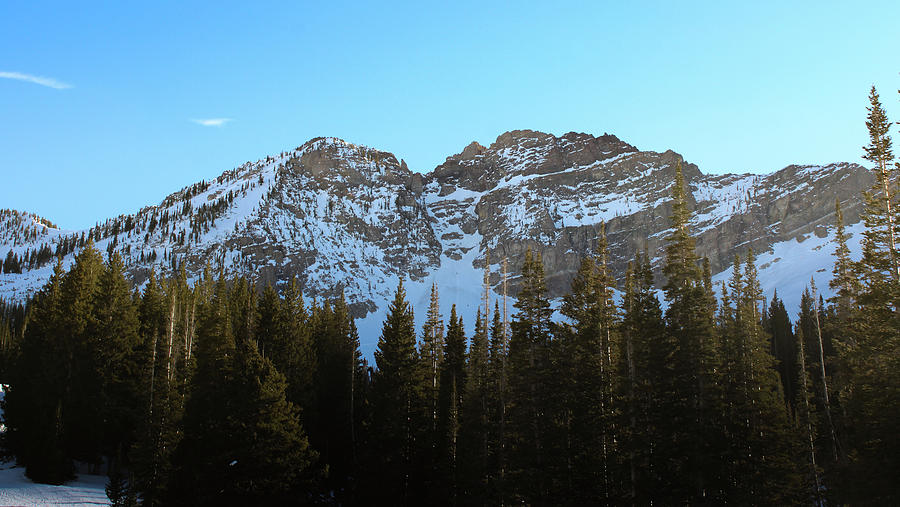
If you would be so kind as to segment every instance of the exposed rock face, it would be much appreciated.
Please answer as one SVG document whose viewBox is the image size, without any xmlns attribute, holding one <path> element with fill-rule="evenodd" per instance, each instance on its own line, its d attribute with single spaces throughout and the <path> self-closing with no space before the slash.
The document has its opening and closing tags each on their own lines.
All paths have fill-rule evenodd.
<svg viewBox="0 0 900 507">
<path fill-rule="evenodd" d="M 857 164 L 841 163 L 824 166 L 791 166 L 769 175 L 705 175 L 675 152 L 643 152 L 611 135 L 566 134 L 560 137 L 534 131 L 514 131 L 503 134 L 487 148 L 474 142 L 426 175 L 413 173 L 395 155 L 329 138 L 315 138 L 299 148 L 225 172 L 214 181 L 197 184 L 169 196 L 158 206 L 146 207 L 134 215 L 118 217 L 91 231 L 68 232 L 31 224 L 28 233 L 10 233 L 23 227 L 6 220 L 0 227 L 0 255 L 11 249 L 18 254 L 86 236 L 95 238 L 98 248 L 121 251 L 136 282 L 145 280 L 151 268 L 166 275 L 182 264 L 193 278 L 207 266 L 277 284 L 299 276 L 309 296 L 332 297 L 344 293 L 358 317 L 385 306 L 400 276 L 421 282 L 451 268 L 457 279 L 478 280 L 487 253 L 496 284 L 500 260 L 508 258 L 515 293 L 515 276 L 528 247 L 542 253 L 552 297 L 564 294 L 582 258 L 593 250 L 601 223 L 606 223 L 613 266 L 620 278 L 636 250 L 647 249 L 658 265 L 669 226 L 670 190 L 676 165 L 682 162 L 694 215 L 693 223 L 699 254 L 710 258 L 714 273 L 729 267 L 736 254 L 744 254 L 749 247 L 762 252 L 777 242 L 812 233 L 832 224 L 835 198 L 842 202 L 848 224 L 858 220 L 861 191 L 871 184 L 869 172 Z M 38 289 L 49 276 L 50 266 L 43 265 L 21 275 L 0 274 L 0 296 L 20 298 Z"/>
<path fill-rule="evenodd" d="M 861 190 L 871 185 L 870 173 L 858 165 L 844 163 L 825 166 L 791 166 L 770 175 L 705 175 L 675 152 L 642 152 L 611 135 L 598 136 L 570 133 L 560 137 L 529 131 L 516 131 L 503 134 L 488 149 L 474 143 L 427 175 L 427 190 L 444 197 L 461 189 L 472 191 L 467 197 L 442 207 L 454 212 L 443 213 L 442 219 L 461 223 L 480 233 L 492 260 L 508 258 L 511 266 L 519 266 L 528 247 L 542 254 L 552 296 L 564 295 L 582 258 L 592 251 L 602 222 L 606 224 L 614 269 L 621 275 L 636 251 L 647 249 L 652 256 L 661 254 L 669 226 L 670 190 L 676 165 L 681 161 L 690 192 L 699 255 L 709 257 L 714 273 L 729 267 L 736 254 L 744 255 L 749 247 L 765 252 L 771 244 L 814 231 L 816 224 L 833 224 L 834 198 L 842 200 L 848 222 L 857 221 Z M 465 204 L 474 204 L 477 219 L 467 214 Z"/>
</svg>

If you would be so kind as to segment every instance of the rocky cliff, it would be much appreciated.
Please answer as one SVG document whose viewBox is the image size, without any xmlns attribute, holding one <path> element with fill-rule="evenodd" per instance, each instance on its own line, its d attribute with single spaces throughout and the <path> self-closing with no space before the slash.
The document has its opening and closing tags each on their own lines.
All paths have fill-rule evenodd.
<svg viewBox="0 0 900 507">
<path fill-rule="evenodd" d="M 499 283 L 499 262 L 508 259 L 513 295 L 516 275 L 527 247 L 542 253 L 552 297 L 564 294 L 582 257 L 592 252 L 601 224 L 606 223 L 613 265 L 620 278 L 637 250 L 648 249 L 658 268 L 669 224 L 670 192 L 676 164 L 681 163 L 688 183 L 698 252 L 710 259 L 714 274 L 724 270 L 750 247 L 759 252 L 774 252 L 776 247 L 811 237 L 828 238 L 833 224 L 834 199 L 841 200 L 848 224 L 858 221 L 861 191 L 871 184 L 870 172 L 858 165 L 843 162 L 822 166 L 790 166 L 770 174 L 708 175 L 673 151 L 661 153 L 641 151 L 612 135 L 567 134 L 559 136 L 528 130 L 503 133 L 488 148 L 474 142 L 427 174 L 413 172 L 395 155 L 332 138 L 316 138 L 292 150 L 226 171 L 216 178 L 187 187 L 132 215 L 121 216 L 84 231 L 62 231 L 35 215 L 10 211 L 0 214 L 0 253 L 37 261 L 24 264 L 23 272 L 0 274 L 0 297 L 22 299 L 40 287 L 49 277 L 53 262 L 38 262 L 36 252 L 53 250 L 70 263 L 76 250 L 91 238 L 100 250 L 121 252 L 136 283 L 143 283 L 152 268 L 164 275 L 183 265 L 191 278 L 197 278 L 206 266 L 278 285 L 299 276 L 309 296 L 332 297 L 344 292 L 358 317 L 379 318 L 400 276 L 410 281 L 410 298 L 425 300 L 430 283 L 437 282 L 447 300 L 474 314 L 485 259 L 490 263 L 492 285 Z M 801 247 L 788 259 L 767 260 L 803 266 Z"/>
</svg>

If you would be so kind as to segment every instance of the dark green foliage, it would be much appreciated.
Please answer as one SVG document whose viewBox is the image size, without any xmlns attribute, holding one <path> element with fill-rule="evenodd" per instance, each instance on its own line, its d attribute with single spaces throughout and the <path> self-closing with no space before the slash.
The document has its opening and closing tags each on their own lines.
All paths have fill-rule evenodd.
<svg viewBox="0 0 900 507">
<path fill-rule="evenodd" d="M 623 301 L 622 348 L 619 366 L 619 390 L 622 401 L 621 420 L 621 447 L 628 475 L 625 497 L 638 504 L 657 503 L 667 495 L 664 486 L 669 479 L 662 474 L 666 469 L 665 457 L 658 450 L 659 445 L 668 438 L 669 410 L 674 397 L 665 381 L 670 377 L 668 360 L 674 349 L 674 345 L 665 328 L 660 305 L 653 288 L 653 276 L 648 255 L 638 255 L 627 271 Z"/>
<path fill-rule="evenodd" d="M 718 342 L 713 317 L 715 302 L 695 252 L 694 240 L 688 233 L 690 215 L 682 170 L 680 162 L 676 168 L 676 178 L 673 190 L 672 221 L 673 231 L 668 238 L 663 272 L 667 279 L 664 289 L 668 306 L 665 316 L 667 330 L 674 345 L 669 361 L 671 375 L 662 380 L 673 397 L 670 415 L 668 442 L 660 442 L 660 453 L 666 461 L 666 469 L 660 472 L 671 482 L 665 489 L 671 496 L 664 503 L 699 502 L 710 502 L 721 495 L 723 485 L 719 458 L 725 451 L 725 440 L 719 418 L 721 414 L 717 352 Z"/>
<path fill-rule="evenodd" d="M 419 369 L 421 376 L 423 398 L 419 404 L 422 412 L 419 416 L 423 422 L 420 432 L 420 448 L 423 471 L 429 478 L 425 481 L 435 481 L 439 475 L 440 463 L 439 445 L 442 439 L 438 426 L 441 372 L 444 355 L 444 326 L 440 312 L 439 300 L 437 287 L 433 284 L 431 290 L 430 301 L 418 348 Z"/>
<path fill-rule="evenodd" d="M 439 444 L 438 449 L 440 458 L 439 467 L 446 488 L 445 495 L 454 504 L 458 496 L 458 449 L 462 403 L 466 389 L 467 374 L 466 363 L 466 341 L 462 319 L 457 316 L 455 304 L 451 309 L 440 372 L 440 381 L 438 427 Z"/>
<path fill-rule="evenodd" d="M 764 504 L 788 504 L 795 500 L 794 496 L 799 489 L 800 478 L 792 461 L 799 437 L 792 431 L 779 376 L 771 350 L 770 338 L 762 328 L 761 293 L 751 250 L 742 273 L 740 264 L 736 258 L 728 300 L 725 304 L 731 305 L 725 315 L 722 332 L 722 362 L 723 421 L 729 447 L 723 474 L 724 497 L 741 504 L 760 502 Z"/>
<path fill-rule="evenodd" d="M 602 227 L 595 256 L 584 259 L 573 281 L 570 294 L 564 298 L 562 311 L 573 323 L 560 334 L 553 347 L 554 370 L 566 373 L 552 377 L 557 379 L 554 391 L 565 394 L 552 397 L 557 403 L 558 429 L 556 433 L 566 451 L 560 462 L 561 472 L 557 489 L 572 497 L 568 501 L 579 503 L 590 502 L 602 499 L 607 502 L 622 496 L 620 470 L 614 463 L 619 453 L 617 446 L 619 439 L 616 414 L 619 409 L 617 379 L 613 371 L 619 352 L 618 314 L 612 297 L 616 284 L 608 269 L 605 231 Z"/>
<path fill-rule="evenodd" d="M 560 308 L 566 318 L 554 324 L 540 255 L 528 250 L 517 284 L 516 314 L 509 334 L 498 303 L 489 317 L 489 280 L 467 352 L 462 320 L 453 306 L 445 332 L 435 286 L 417 347 L 412 310 L 401 282 L 385 318 L 372 369 L 361 356 L 350 306 L 344 298 L 306 305 L 296 279 L 280 292 L 245 279 L 205 276 L 191 288 L 184 271 L 161 282 L 152 273 L 142 292 L 133 292 L 115 253 L 104 264 L 91 239 L 111 237 L 109 252 L 115 252 L 116 235 L 136 225 L 112 220 L 82 236 L 62 237 L 56 248 L 63 253 L 84 247 L 67 273 L 59 263 L 49 283 L 26 306 L 0 302 L 0 380 L 10 384 L 4 403 L 5 445 L 34 480 L 59 484 L 73 477 L 74 463 L 109 473 L 107 492 L 114 505 L 257 505 L 305 504 L 376 505 L 682 505 L 897 504 L 900 448 L 900 289 L 896 272 L 896 187 L 887 117 L 872 91 L 866 157 L 874 163 L 878 184 L 867 197 L 862 261 L 851 261 L 839 203 L 832 306 L 812 290 L 804 293 L 795 327 L 778 295 L 765 307 L 751 251 L 745 263 L 736 260 L 731 282 L 723 285 L 721 306 L 713 295 L 710 262 L 697 256 L 690 230 L 691 197 L 680 166 L 676 167 L 671 229 L 662 265 L 666 312 L 657 297 L 649 252 L 629 263 L 618 308 L 603 227 L 594 256 L 584 259 Z M 47 260 L 50 248 L 7 255 L 2 270 L 31 267 Z M 180 211 L 197 217 L 193 237 L 215 220 L 221 203 L 195 209 L 185 201 Z M 151 218 L 151 224 L 169 233 L 169 212 Z"/>
<path fill-rule="evenodd" d="M 33 481 L 59 484 L 73 477 L 74 468 L 71 457 L 64 452 L 63 426 L 64 422 L 62 409 L 66 390 L 65 386 L 68 357 L 62 327 L 62 285 L 65 274 L 59 261 L 49 282 L 36 296 L 32 304 L 32 324 L 28 326 L 23 340 L 21 354 L 10 373 L 10 386 L 4 398 L 4 422 L 7 427 L 5 438 L 7 446 L 16 457 L 18 464 L 26 466 L 26 473 Z"/>
<path fill-rule="evenodd" d="M 197 355 L 197 366 L 184 416 L 184 436 L 173 458 L 176 469 L 170 479 L 170 501 L 187 505 L 244 505 L 251 503 L 309 502 L 313 501 L 316 453 L 310 448 L 295 406 L 285 399 L 286 381 L 270 362 L 260 355 L 253 339 L 253 308 L 249 302 L 249 292 L 238 282 L 229 294 L 224 279 L 219 279 L 210 302 L 201 308 Z M 235 336 L 234 331 L 248 335 Z"/>
<path fill-rule="evenodd" d="M 300 377 L 303 371 L 315 370 L 315 377 L 312 384 L 316 390 L 314 396 L 317 404 L 304 411 L 309 412 L 310 442 L 320 452 L 322 462 L 328 466 L 329 474 L 327 484 L 343 500 L 348 501 L 353 498 L 355 485 L 349 482 L 349 478 L 358 474 L 359 435 L 362 431 L 363 398 L 364 366 L 359 351 L 359 337 L 343 296 L 332 304 L 327 304 L 314 308 L 311 329 L 311 342 L 315 344 L 315 351 L 309 352 L 302 346 L 299 351 L 301 358 L 313 355 L 317 360 L 314 365 L 306 366 L 306 361 L 301 360 L 296 369 L 295 382 L 302 386 L 305 379 Z"/>
<path fill-rule="evenodd" d="M 488 499 L 488 485 L 491 477 L 490 460 L 496 444 L 491 440 L 491 406 L 495 393 L 491 388 L 492 383 L 489 356 L 487 319 L 483 316 L 479 307 L 476 317 L 475 331 L 472 336 L 466 364 L 466 386 L 460 418 L 460 436 L 458 448 L 458 462 L 464 464 L 457 467 L 461 492 L 460 496 L 481 499 Z"/>
<path fill-rule="evenodd" d="M 786 403 L 790 409 L 792 416 L 796 417 L 797 406 L 796 406 L 799 394 L 798 364 L 796 341 L 790 319 L 782 301 L 779 299 L 776 291 L 769 306 L 765 321 L 766 323 L 764 330 L 771 336 L 770 345 L 771 352 L 775 359 Z"/>
<path fill-rule="evenodd" d="M 510 400 L 508 410 L 509 478 L 516 500 L 540 504 L 549 501 L 550 486 L 547 471 L 548 462 L 547 443 L 549 427 L 551 423 L 549 409 L 551 394 L 548 390 L 551 372 L 550 368 L 551 312 L 547 297 L 543 265 L 540 254 L 533 255 L 530 248 L 526 253 L 521 276 L 521 287 L 515 307 L 518 311 L 512 325 L 508 357 L 509 366 L 508 375 Z"/>
<path fill-rule="evenodd" d="M 419 427 L 414 424 L 415 406 L 420 397 L 421 385 L 415 346 L 416 342 L 412 309 L 406 299 L 406 294 L 401 280 L 389 309 L 375 353 L 377 368 L 373 380 L 372 394 L 373 402 L 373 414 L 372 429 L 376 438 L 371 442 L 372 450 L 378 461 L 371 463 L 373 478 L 377 478 L 371 489 L 367 488 L 374 502 L 386 504 L 403 504 L 416 503 L 418 488 L 411 477 L 420 471 L 413 468 L 416 450 L 414 437 Z"/>
</svg>

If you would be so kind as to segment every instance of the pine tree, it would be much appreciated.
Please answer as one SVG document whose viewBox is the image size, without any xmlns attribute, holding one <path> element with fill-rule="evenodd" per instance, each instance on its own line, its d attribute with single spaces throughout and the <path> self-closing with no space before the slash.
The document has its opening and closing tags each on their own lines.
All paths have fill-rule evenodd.
<svg viewBox="0 0 900 507">
<path fill-rule="evenodd" d="M 835 234 L 835 240 L 836 246 L 834 254 L 835 258 L 835 264 L 832 272 L 833 276 L 829 284 L 830 288 L 835 292 L 835 296 L 830 300 L 836 305 L 839 317 L 843 320 L 847 320 L 854 308 L 854 302 L 858 297 L 860 288 L 858 280 L 854 273 L 854 265 L 851 259 L 848 244 L 848 238 L 845 230 L 842 210 L 838 198 L 835 202 L 836 225 Z"/>
<path fill-rule="evenodd" d="M 310 449 L 295 406 L 286 400 L 286 381 L 270 362 L 259 354 L 253 336 L 255 313 L 246 284 L 238 280 L 230 294 L 224 280 L 219 278 L 212 301 L 202 308 L 197 356 L 197 368 L 185 414 L 185 437 L 181 442 L 174 458 L 179 470 L 172 476 L 169 500 L 173 503 L 207 505 L 237 505 L 293 502 L 308 503 L 314 500 L 317 454 Z M 233 336 L 235 331 L 242 332 L 244 336 Z"/>
<path fill-rule="evenodd" d="M 668 391 L 668 384 L 664 381 L 668 376 L 668 359 L 674 352 L 674 343 L 666 331 L 661 308 L 653 286 L 653 273 L 646 253 L 636 257 L 627 270 L 623 306 L 624 314 L 621 328 L 623 347 L 618 369 L 621 381 L 619 385 L 620 395 L 625 401 L 622 413 L 623 420 L 622 451 L 628 458 L 627 498 L 634 504 L 658 503 L 664 498 L 668 480 L 664 454 L 659 453 L 669 435 L 662 432 L 668 425 L 674 394 Z"/>
<path fill-rule="evenodd" d="M 414 405 L 418 399 L 419 375 L 417 368 L 413 311 L 406 299 L 406 293 L 401 279 L 387 314 L 374 356 L 377 367 L 373 380 L 373 432 L 378 438 L 372 443 L 378 447 L 372 450 L 377 457 L 379 465 L 372 478 L 381 486 L 376 490 L 369 490 L 373 502 L 406 505 L 417 502 L 413 495 L 412 469 L 415 447 Z"/>
<path fill-rule="evenodd" d="M 499 302 L 495 302 L 494 312 L 490 329 L 489 364 L 489 390 L 495 394 L 493 400 L 489 405 L 489 444 L 490 452 L 488 468 L 488 491 L 486 498 L 495 504 L 503 505 L 508 496 L 507 489 L 508 453 L 508 431 L 507 427 L 508 415 L 509 386 L 508 375 L 508 338 L 501 317 Z"/>
<path fill-rule="evenodd" d="M 140 325 L 136 306 L 131 294 L 130 283 L 124 278 L 124 263 L 116 252 L 108 261 L 105 271 L 100 275 L 93 305 L 93 313 L 87 332 L 92 350 L 93 363 L 100 377 L 100 416 L 103 437 L 102 452 L 107 458 L 110 471 L 127 465 L 127 453 L 136 437 L 136 429 L 140 415 L 139 395 L 140 389 L 140 366 L 138 353 Z"/>
<path fill-rule="evenodd" d="M 452 305 L 450 314 L 440 373 L 439 419 L 438 430 L 440 441 L 439 451 L 442 482 L 446 487 L 446 497 L 452 505 L 457 502 L 458 496 L 458 478 L 457 473 L 460 421 L 460 412 L 466 387 L 466 341 L 462 319 L 457 316 L 456 306 Z"/>
<path fill-rule="evenodd" d="M 762 313 L 759 309 L 762 297 L 752 251 L 750 250 L 742 273 L 736 259 L 730 290 L 730 300 L 735 305 L 730 313 L 732 317 L 722 334 L 723 370 L 722 378 L 726 416 L 724 420 L 729 444 L 725 481 L 725 497 L 730 501 L 743 504 L 761 501 L 765 504 L 784 504 L 793 502 L 799 491 L 800 478 L 794 474 L 793 460 L 793 437 L 769 339 L 762 327 Z"/>
<path fill-rule="evenodd" d="M 616 283 L 609 271 L 605 226 L 601 226 L 595 256 L 584 259 L 573 281 L 571 293 L 564 298 L 562 311 L 572 322 L 572 329 L 562 335 L 569 338 L 557 341 L 557 371 L 568 371 L 570 380 L 554 389 L 557 394 L 553 399 L 563 398 L 565 407 L 561 412 L 565 436 L 560 444 L 569 448 L 566 469 L 574 469 L 575 473 L 563 489 L 575 495 L 574 500 L 580 502 L 610 501 L 622 494 L 619 486 L 622 482 L 615 459 L 617 452 L 614 445 L 620 440 L 615 423 L 618 400 L 614 400 L 618 379 L 613 374 L 613 365 L 617 363 L 618 350 L 617 313 L 613 299 Z"/>
<path fill-rule="evenodd" d="M 785 401 L 790 409 L 792 414 L 796 414 L 798 395 L 797 360 L 796 339 L 792 330 L 791 322 L 782 300 L 779 299 L 776 291 L 769 306 L 765 330 L 771 337 L 771 351 L 775 359 L 783 390 Z"/>
<path fill-rule="evenodd" d="M 180 439 L 181 432 L 182 400 L 176 382 L 166 376 L 165 343 L 167 312 L 166 296 L 152 271 L 140 302 L 139 312 L 141 343 L 139 351 L 143 368 L 141 373 L 142 393 L 138 400 L 142 406 L 142 416 L 133 458 L 133 467 L 136 477 L 134 488 L 140 491 L 143 504 L 153 506 L 162 504 L 172 468 L 171 457 Z"/>
<path fill-rule="evenodd" d="M 465 496 L 477 502 L 486 503 L 489 497 L 488 486 L 490 479 L 490 462 L 493 446 L 491 439 L 491 407 L 496 391 L 492 391 L 491 367 L 489 356 L 487 319 L 478 308 L 476 316 L 476 323 L 467 358 L 466 387 L 461 415 L 459 454 L 459 462 L 463 464 L 460 468 L 460 482 Z"/>
<path fill-rule="evenodd" d="M 509 344 L 509 443 L 509 472 L 513 493 L 518 501 L 541 503 L 549 501 L 548 497 L 550 482 L 553 478 L 545 469 L 547 459 L 545 447 L 549 423 L 547 386 L 550 362 L 550 324 L 551 310 L 546 294 L 546 285 L 543 265 L 540 254 L 533 255 L 530 249 L 526 251 L 522 270 L 520 291 L 515 306 L 518 311 L 512 324 L 512 334 Z"/>
<path fill-rule="evenodd" d="M 864 158 L 876 164 L 873 170 L 876 182 L 870 192 L 866 194 L 866 206 L 862 216 L 866 225 L 863 247 L 863 265 L 868 268 L 865 272 L 869 278 L 869 284 L 879 285 L 886 282 L 885 277 L 896 283 L 900 280 L 900 265 L 897 242 L 898 226 L 896 222 L 896 193 L 893 187 L 896 186 L 893 164 L 892 142 L 889 132 L 891 124 L 880 102 L 879 95 L 873 85 L 869 97 L 870 104 L 866 124 L 871 142 L 863 148 L 865 152 Z M 870 285 L 869 290 L 877 288 Z"/>
<path fill-rule="evenodd" d="M 422 407 L 424 411 L 422 417 L 426 422 L 422 432 L 422 441 L 421 446 L 425 462 L 433 481 L 438 476 L 439 460 L 438 444 L 441 439 L 438 427 L 439 396 L 442 365 L 444 354 L 444 326 L 440 312 L 438 290 L 436 285 L 432 283 L 430 301 L 418 348 L 418 356 L 421 363 L 419 367 L 422 374 L 422 388 L 425 398 Z"/>
<path fill-rule="evenodd" d="M 676 167 L 672 207 L 672 233 L 668 236 L 663 273 L 667 279 L 664 289 L 668 307 L 665 316 L 668 331 L 676 345 L 670 360 L 671 367 L 670 388 L 675 397 L 669 434 L 673 444 L 671 448 L 663 451 L 668 453 L 670 469 L 665 474 L 673 479 L 670 502 L 709 502 L 720 494 L 722 484 L 719 477 L 720 467 L 717 457 L 723 452 L 724 443 L 717 417 L 720 412 L 717 402 L 718 369 L 716 351 L 717 345 L 709 287 L 704 281 L 704 272 L 698 264 L 694 241 L 689 232 L 690 215 L 682 170 L 680 162 Z"/>
<path fill-rule="evenodd" d="M 31 324 L 26 328 L 21 354 L 11 371 L 10 382 L 3 401 L 3 419 L 6 426 L 5 443 L 16 457 L 19 464 L 25 466 L 27 476 L 36 482 L 60 484 L 73 477 L 74 469 L 72 458 L 63 449 L 63 404 L 66 393 L 65 386 L 68 356 L 63 325 L 62 285 L 65 275 L 60 258 L 48 282 L 35 297 L 32 304 Z"/>
</svg>

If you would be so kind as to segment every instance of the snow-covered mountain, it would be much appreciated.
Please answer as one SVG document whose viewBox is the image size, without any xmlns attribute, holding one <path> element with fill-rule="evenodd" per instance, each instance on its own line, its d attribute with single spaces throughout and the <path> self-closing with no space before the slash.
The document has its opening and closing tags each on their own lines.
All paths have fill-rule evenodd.
<svg viewBox="0 0 900 507">
<path fill-rule="evenodd" d="M 499 290 L 501 262 L 508 259 L 511 294 L 516 293 L 516 275 L 527 247 L 542 253 L 552 296 L 564 295 L 582 257 L 592 251 L 602 222 L 606 224 L 614 267 L 620 276 L 636 250 L 648 248 L 658 266 L 669 224 L 670 190 L 677 162 L 682 162 L 691 194 L 699 254 L 709 256 L 716 278 L 724 278 L 736 254 L 744 255 L 751 246 L 758 254 L 763 287 L 792 303 L 812 275 L 824 290 L 830 275 L 835 198 L 841 201 L 847 223 L 858 223 L 861 191 L 872 183 L 869 172 L 857 164 L 839 163 L 822 166 L 791 166 L 767 175 L 735 174 L 705 175 L 675 152 L 643 152 L 611 135 L 566 134 L 559 137 L 529 130 L 504 133 L 488 148 L 474 142 L 426 175 L 412 171 L 392 154 L 330 138 L 314 138 L 296 149 L 244 165 L 171 194 L 158 205 L 144 207 L 135 214 L 116 217 L 85 231 L 62 231 L 37 215 L 9 210 L 0 212 L 0 256 L 13 252 L 23 273 L 0 273 L 0 298 L 24 299 L 47 281 L 57 252 L 68 262 L 89 237 L 100 250 L 121 252 L 136 283 L 144 283 L 151 269 L 166 275 L 182 264 L 193 279 L 207 266 L 278 285 L 299 276 L 308 297 L 334 297 L 343 290 L 359 322 L 364 352 L 373 351 L 388 302 L 401 276 L 405 279 L 410 300 L 417 309 L 426 307 L 431 283 L 437 283 L 445 313 L 456 303 L 470 328 L 480 299 L 484 264 L 487 259 L 496 296 Z M 860 225 L 849 226 L 855 245 Z"/>
</svg>

